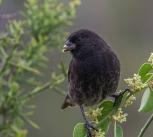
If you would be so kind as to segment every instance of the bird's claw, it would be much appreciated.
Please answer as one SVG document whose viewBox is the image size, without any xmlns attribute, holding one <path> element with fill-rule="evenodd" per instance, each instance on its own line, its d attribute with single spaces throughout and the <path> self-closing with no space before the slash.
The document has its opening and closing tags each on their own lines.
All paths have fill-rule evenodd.
<svg viewBox="0 0 153 137">
<path fill-rule="evenodd" d="M 87 137 L 92 137 L 92 131 L 90 126 L 88 125 L 90 124 L 85 124 L 87 131 Z"/>
<path fill-rule="evenodd" d="M 97 131 L 99 130 L 93 126 L 94 125 L 87 123 L 89 124 L 86 124 L 89 128 L 94 130 Z"/>
<path fill-rule="evenodd" d="M 92 130 L 98 131 L 99 130 L 92 125 L 88 123 L 85 124 L 87 131 L 87 137 L 92 137 Z"/>
</svg>

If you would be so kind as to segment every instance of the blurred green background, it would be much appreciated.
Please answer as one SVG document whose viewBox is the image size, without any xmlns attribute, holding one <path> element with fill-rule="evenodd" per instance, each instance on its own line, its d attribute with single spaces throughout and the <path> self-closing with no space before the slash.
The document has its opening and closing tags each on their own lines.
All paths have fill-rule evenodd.
<svg viewBox="0 0 153 137">
<path fill-rule="evenodd" d="M 82 3 L 77 12 L 77 16 L 74 21 L 72 26 L 70 28 L 66 28 L 66 31 L 71 32 L 82 28 L 89 29 L 94 31 L 104 38 L 105 41 L 110 44 L 119 57 L 121 64 L 121 75 L 120 84 L 119 88 L 124 88 L 123 79 L 128 77 L 137 72 L 139 66 L 149 57 L 149 53 L 153 51 L 153 26 L 152 28 L 153 20 L 153 11 L 152 4 L 153 6 L 153 1 L 149 0 L 132 0 L 124 1 L 120 0 L 116 1 L 112 0 L 82 0 Z M 43 92 L 43 93 L 35 98 L 32 103 L 36 104 L 35 114 L 34 114 L 32 119 L 40 126 L 40 130 L 34 129 L 27 125 L 29 130 L 28 137 L 72 137 L 72 132 L 74 125 L 79 121 L 83 121 L 78 108 L 68 109 L 62 112 L 60 109 L 64 97 L 60 96 L 54 92 L 47 92 Z M 138 133 L 143 124 L 149 116 L 142 113 L 137 113 L 139 98 L 137 98 L 137 102 L 126 111 L 129 113 L 128 120 L 123 126 L 124 128 L 124 137 L 135 137 Z M 46 70 L 42 70 L 44 73 L 44 78 L 41 80 L 44 81 L 49 78 L 48 74 L 53 70 L 56 70 L 56 65 L 62 60 L 68 65 L 70 59 L 70 55 L 63 53 L 59 50 L 53 49 L 48 52 L 49 63 Z M 17 13 L 22 10 L 24 10 L 23 1 L 19 0 L 5 0 L 4 4 L 0 8 L 0 15 L 6 13 Z M 5 31 L 4 25 L 8 22 L 4 19 L 0 19 L 0 32 Z M 152 137 L 153 133 L 152 131 L 153 125 L 152 125 L 147 132 L 146 137 Z M 112 129 L 107 137 L 112 137 Z M 64 84 L 63 87 L 66 91 L 68 85 Z"/>
</svg>

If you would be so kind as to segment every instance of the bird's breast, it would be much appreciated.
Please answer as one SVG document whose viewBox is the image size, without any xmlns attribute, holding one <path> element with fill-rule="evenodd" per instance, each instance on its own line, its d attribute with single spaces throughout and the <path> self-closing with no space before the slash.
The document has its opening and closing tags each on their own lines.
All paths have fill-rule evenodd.
<svg viewBox="0 0 153 137">
<path fill-rule="evenodd" d="M 73 59 L 70 65 L 69 78 L 69 92 L 72 99 L 72 100 L 78 104 L 92 105 L 100 101 L 107 96 L 114 93 L 116 91 L 119 79 L 119 74 L 120 70 L 119 63 L 118 59 L 112 54 L 107 53 L 100 56 L 96 56 L 87 58 L 87 59 L 82 61 Z"/>
</svg>

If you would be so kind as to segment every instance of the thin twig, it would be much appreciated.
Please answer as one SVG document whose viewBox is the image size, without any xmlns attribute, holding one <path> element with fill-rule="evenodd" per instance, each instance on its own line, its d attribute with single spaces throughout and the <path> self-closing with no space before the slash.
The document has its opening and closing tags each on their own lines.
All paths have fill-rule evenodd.
<svg viewBox="0 0 153 137">
<path fill-rule="evenodd" d="M 31 98 L 40 93 L 51 87 L 51 83 L 49 82 L 48 82 L 43 85 L 43 86 L 35 88 L 35 89 L 24 96 L 26 98 Z"/>
<path fill-rule="evenodd" d="M 47 89 L 54 89 L 57 85 L 61 83 L 63 81 L 58 80 L 56 81 L 52 83 L 53 82 L 48 82 L 39 87 L 37 87 L 32 91 L 25 95 L 24 98 L 28 98 L 29 99 L 44 91 Z M 60 92 L 59 90 L 58 92 Z M 62 94 L 62 93 L 61 92 L 61 94 Z"/>
<path fill-rule="evenodd" d="M 139 137 L 143 137 L 144 134 L 150 125 L 153 120 L 153 113 L 149 118 L 145 124 L 142 128 L 138 136 Z"/>
<path fill-rule="evenodd" d="M 26 71 L 28 72 L 32 72 L 33 74 L 40 75 L 40 72 L 37 70 L 33 68 L 22 66 L 24 65 L 19 65 L 18 63 L 8 62 L 11 66 L 13 66 L 17 68 L 21 68 Z"/>
</svg>

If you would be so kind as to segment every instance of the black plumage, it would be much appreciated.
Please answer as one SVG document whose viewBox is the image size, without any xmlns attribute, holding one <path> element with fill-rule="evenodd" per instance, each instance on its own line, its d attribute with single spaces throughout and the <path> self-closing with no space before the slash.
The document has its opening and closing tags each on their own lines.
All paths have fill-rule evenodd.
<svg viewBox="0 0 153 137">
<path fill-rule="evenodd" d="M 78 30 L 80 31 L 75 32 L 70 35 L 66 41 L 65 51 L 66 50 L 70 50 L 72 54 L 72 59 L 69 66 L 68 77 L 69 87 L 69 91 L 62 108 L 64 108 L 68 106 L 79 105 L 83 105 L 88 106 L 93 105 L 99 102 L 105 98 L 106 97 L 113 94 L 116 91 L 118 84 L 120 73 L 120 64 L 118 59 L 114 52 L 111 49 L 103 39 L 93 32 L 92 32 L 88 30 Z M 69 47 L 73 47 L 72 49 Z"/>
<path fill-rule="evenodd" d="M 95 33 L 91 31 L 87 30 L 79 30 L 79 31 L 72 33 L 67 39 L 64 47 L 64 51 L 70 51 L 72 55 L 72 58 L 69 66 L 68 75 L 69 91 L 62 106 L 62 110 L 68 106 L 72 106 L 76 105 L 80 106 L 83 115 L 87 125 L 89 124 L 85 117 L 84 113 L 83 106 L 90 106 L 100 102 L 108 96 L 109 96 L 113 95 L 116 91 L 118 85 L 120 73 L 120 65 L 119 61 L 117 57 L 108 44 L 99 36 Z M 92 133 L 89 133 L 89 137 L 90 135 Z"/>
</svg>

